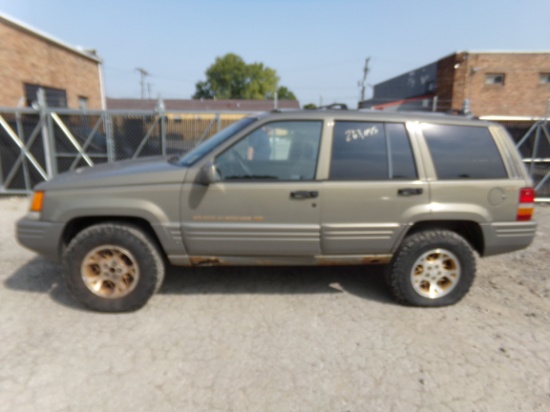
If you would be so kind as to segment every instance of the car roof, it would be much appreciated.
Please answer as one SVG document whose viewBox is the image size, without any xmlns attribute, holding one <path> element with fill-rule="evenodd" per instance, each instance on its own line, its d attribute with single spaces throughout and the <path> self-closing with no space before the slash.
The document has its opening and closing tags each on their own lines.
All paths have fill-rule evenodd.
<svg viewBox="0 0 550 412">
<path fill-rule="evenodd" d="M 345 110 L 323 109 L 319 110 L 311 109 L 303 110 L 276 110 L 262 114 L 258 118 L 271 120 L 277 118 L 290 120 L 323 119 L 347 120 L 352 121 L 373 121 L 396 122 L 409 122 L 414 121 L 457 125 L 488 126 L 493 123 L 469 117 L 442 113 L 422 112 L 393 112 L 374 110 L 367 110 L 363 109 L 357 110 Z"/>
</svg>

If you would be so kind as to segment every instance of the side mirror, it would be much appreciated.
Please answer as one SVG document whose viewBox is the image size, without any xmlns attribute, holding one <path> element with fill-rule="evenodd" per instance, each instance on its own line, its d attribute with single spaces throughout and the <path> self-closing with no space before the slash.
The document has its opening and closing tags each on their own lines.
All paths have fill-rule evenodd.
<svg viewBox="0 0 550 412">
<path fill-rule="evenodd" d="M 218 179 L 216 170 L 215 165 L 211 162 L 210 162 L 201 167 L 198 173 L 196 180 L 197 183 L 207 186 L 217 181 Z"/>
</svg>

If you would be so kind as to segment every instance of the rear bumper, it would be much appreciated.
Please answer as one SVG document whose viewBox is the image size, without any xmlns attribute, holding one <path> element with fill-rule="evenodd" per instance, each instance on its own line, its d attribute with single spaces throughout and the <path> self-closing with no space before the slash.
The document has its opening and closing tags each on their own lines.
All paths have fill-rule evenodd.
<svg viewBox="0 0 550 412">
<path fill-rule="evenodd" d="M 527 222 L 511 222 L 486 224 L 481 226 L 483 231 L 485 248 L 483 256 L 488 256 L 520 250 L 529 246 L 533 241 L 536 233 L 537 223 L 533 221 Z"/>
<path fill-rule="evenodd" d="M 36 252 L 41 255 L 53 260 L 59 260 L 60 256 L 60 249 L 62 232 L 64 226 L 58 223 L 46 222 L 35 220 L 31 214 L 19 220 L 16 225 L 16 234 L 18 242 L 23 246 Z"/>
</svg>

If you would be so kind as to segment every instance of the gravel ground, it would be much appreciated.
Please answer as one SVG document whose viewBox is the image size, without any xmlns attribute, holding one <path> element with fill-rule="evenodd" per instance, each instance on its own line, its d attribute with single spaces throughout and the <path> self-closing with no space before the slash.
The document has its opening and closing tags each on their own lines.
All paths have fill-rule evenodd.
<svg viewBox="0 0 550 412">
<path fill-rule="evenodd" d="M 0 313 L 0 411 L 404 411 L 550 411 L 550 241 L 550 207 L 538 206 L 535 214 L 540 225 L 535 243 L 525 251 L 479 260 L 477 279 L 468 296 L 453 308 L 425 309 L 402 307 L 392 302 L 375 268 L 205 268 L 193 270 L 171 270 L 162 289 L 145 308 L 135 313 L 116 315 L 89 312 L 72 300 L 61 278 L 60 267 L 18 246 L 14 238 L 14 222 L 27 210 L 26 198 L 0 198 L 0 257 L 1 265 Z"/>
</svg>

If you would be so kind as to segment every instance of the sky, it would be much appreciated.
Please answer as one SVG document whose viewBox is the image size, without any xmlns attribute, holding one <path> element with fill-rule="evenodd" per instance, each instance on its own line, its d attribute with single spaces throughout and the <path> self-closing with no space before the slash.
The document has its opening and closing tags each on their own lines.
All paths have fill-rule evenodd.
<svg viewBox="0 0 550 412">
<path fill-rule="evenodd" d="M 94 49 L 103 60 L 107 96 L 115 98 L 139 98 L 141 94 L 138 66 L 151 74 L 146 78 L 151 97 L 191 99 L 197 82 L 205 79 L 205 71 L 216 59 L 230 52 L 239 55 L 248 63 L 259 62 L 277 71 L 281 84 L 294 92 L 301 104 L 317 104 L 344 103 L 356 108 L 366 58 L 370 57 L 366 98 L 372 96 L 372 85 L 428 64 L 457 51 L 550 51 L 550 0 L 464 0 L 457 2 L 438 0 L 217 0 L 190 1 L 186 0 L 93 0 L 0 0 L 0 12 L 16 19 L 71 45 Z"/>
</svg>

